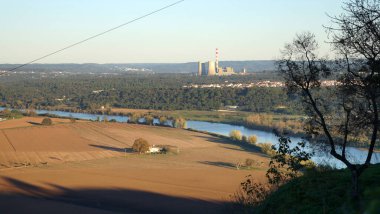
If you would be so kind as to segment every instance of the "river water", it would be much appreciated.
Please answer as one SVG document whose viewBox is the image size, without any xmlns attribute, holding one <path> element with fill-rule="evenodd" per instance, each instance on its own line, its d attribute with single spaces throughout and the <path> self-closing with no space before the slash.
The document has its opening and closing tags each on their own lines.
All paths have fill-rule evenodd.
<svg viewBox="0 0 380 214">
<path fill-rule="evenodd" d="M 216 123 L 200 121 L 194 121 L 190 120 L 192 121 L 187 121 L 187 127 L 195 130 L 204 131 L 223 135 L 228 136 L 231 130 L 239 130 L 244 136 L 256 135 L 258 139 L 258 143 L 270 143 L 275 145 L 278 144 L 278 138 L 272 132 L 256 130 L 247 128 L 243 126 L 226 124 L 222 123 Z M 70 117 L 87 120 L 104 120 L 105 116 L 109 120 L 113 119 L 119 122 L 128 122 L 128 116 L 120 116 L 92 114 L 82 113 L 74 113 L 61 111 L 57 111 L 37 110 L 36 113 L 39 114 L 52 114 L 63 117 Z M 330 165 L 336 168 L 345 168 L 344 164 L 338 160 L 332 157 L 328 152 L 317 149 L 312 145 L 306 142 L 307 150 L 315 152 L 312 158 L 313 161 L 318 164 Z M 346 150 L 348 159 L 356 163 L 363 163 L 367 156 L 367 152 L 353 147 L 347 147 Z M 374 153 L 372 156 L 371 163 L 380 163 L 380 153 Z M 293 144 L 295 144 L 303 140 L 300 138 L 292 137 L 291 140 Z M 158 119 L 153 122 L 158 123 Z"/>
</svg>

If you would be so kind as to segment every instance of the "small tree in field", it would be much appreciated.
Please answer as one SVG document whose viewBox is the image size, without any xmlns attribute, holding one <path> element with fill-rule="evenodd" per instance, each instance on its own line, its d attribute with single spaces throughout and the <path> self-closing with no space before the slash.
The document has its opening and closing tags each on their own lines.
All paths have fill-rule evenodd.
<svg viewBox="0 0 380 214">
<path fill-rule="evenodd" d="M 44 118 L 41 123 L 43 125 L 44 125 L 48 126 L 53 124 L 52 120 L 50 119 L 52 118 Z"/>
<path fill-rule="evenodd" d="M 241 141 L 242 139 L 242 133 L 238 130 L 232 130 L 229 134 L 229 135 L 232 140 Z"/>
<path fill-rule="evenodd" d="M 282 60 L 278 61 L 280 71 L 284 76 L 288 92 L 301 95 L 305 109 L 309 116 L 308 133 L 322 136 L 322 142 L 329 150 L 331 155 L 345 164 L 351 172 L 353 197 L 359 197 L 358 178 L 370 164 L 373 152 L 378 136 L 380 122 L 379 118 L 380 102 L 380 0 L 347 0 L 343 7 L 344 13 L 336 17 L 332 17 L 333 26 L 327 28 L 330 34 L 331 42 L 339 57 L 333 67 L 327 61 L 316 56 L 318 45 L 311 33 L 298 34 L 293 42 L 284 47 Z M 367 158 L 361 163 L 351 161 L 347 158 L 346 149 L 350 143 L 350 139 L 356 139 L 363 134 L 368 136 Z M 334 75 L 334 79 L 338 79 L 335 87 L 321 87 L 322 79 Z"/>
<path fill-rule="evenodd" d="M 142 138 L 139 138 L 135 140 L 133 145 L 132 147 L 133 151 L 140 153 L 140 154 L 145 153 L 150 150 L 149 149 L 150 145 L 149 145 L 148 141 Z"/>
</svg>

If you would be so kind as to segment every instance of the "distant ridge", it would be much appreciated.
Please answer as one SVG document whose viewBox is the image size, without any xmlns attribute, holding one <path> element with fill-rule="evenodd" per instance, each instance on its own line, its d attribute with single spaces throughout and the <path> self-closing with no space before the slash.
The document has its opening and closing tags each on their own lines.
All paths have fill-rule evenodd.
<svg viewBox="0 0 380 214">
<path fill-rule="evenodd" d="M 198 62 L 190 62 L 186 63 L 121 63 L 101 64 L 91 63 L 77 64 L 73 63 L 51 64 L 34 64 L 28 65 L 20 69 L 19 71 L 31 71 L 40 72 L 57 71 L 76 72 L 80 73 L 97 72 L 129 72 L 166 73 L 196 73 L 198 69 Z M 251 61 L 220 61 L 219 65 L 223 67 L 228 66 L 233 67 L 236 71 L 240 71 L 244 68 L 246 68 L 248 72 L 252 72 L 269 71 L 275 70 L 274 60 L 253 60 Z M 0 64 L 0 70 L 7 70 L 13 68 L 19 64 Z"/>
</svg>

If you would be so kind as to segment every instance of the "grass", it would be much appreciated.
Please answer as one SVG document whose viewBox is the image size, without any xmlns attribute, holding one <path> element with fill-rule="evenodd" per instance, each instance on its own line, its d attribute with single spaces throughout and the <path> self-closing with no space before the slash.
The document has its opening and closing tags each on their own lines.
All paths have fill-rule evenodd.
<svg viewBox="0 0 380 214">
<path fill-rule="evenodd" d="M 337 170 L 315 171 L 307 172 L 304 176 L 297 178 L 281 187 L 267 198 L 261 205 L 252 209 L 253 213 L 366 213 L 370 214 L 375 213 L 380 213 L 380 188 L 379 184 L 380 176 L 380 164 L 369 167 L 360 178 L 361 195 L 360 200 L 351 200 L 351 183 L 349 170 Z"/>
</svg>

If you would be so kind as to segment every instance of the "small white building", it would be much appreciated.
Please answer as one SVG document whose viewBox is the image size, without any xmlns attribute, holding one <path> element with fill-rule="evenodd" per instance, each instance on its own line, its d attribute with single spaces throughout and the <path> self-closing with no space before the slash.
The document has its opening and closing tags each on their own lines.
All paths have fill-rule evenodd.
<svg viewBox="0 0 380 214">
<path fill-rule="evenodd" d="M 162 148 L 154 145 L 152 146 L 150 146 L 148 152 L 146 153 L 160 153 L 162 150 Z"/>
</svg>

